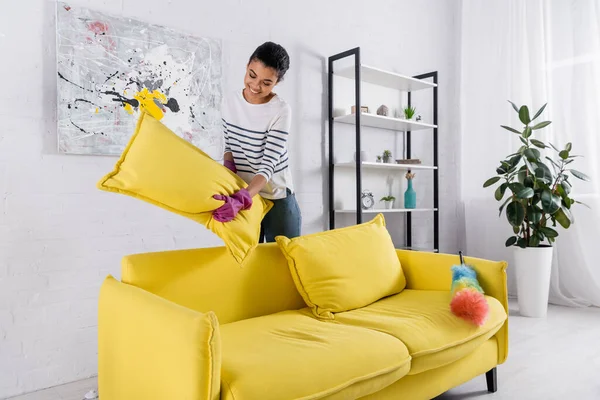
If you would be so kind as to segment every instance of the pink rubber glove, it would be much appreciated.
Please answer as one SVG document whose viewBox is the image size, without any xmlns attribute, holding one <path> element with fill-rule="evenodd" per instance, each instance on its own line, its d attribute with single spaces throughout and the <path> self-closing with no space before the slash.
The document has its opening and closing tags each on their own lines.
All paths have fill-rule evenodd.
<svg viewBox="0 0 600 400">
<path fill-rule="evenodd" d="M 231 170 L 233 173 L 237 173 L 237 169 L 234 162 L 229 160 L 225 160 L 224 162 L 224 166 Z"/>
<path fill-rule="evenodd" d="M 252 204 L 252 199 L 249 193 L 246 189 L 242 189 L 231 196 L 219 195 L 213 195 L 214 199 L 226 202 L 224 204 L 213 212 L 213 218 L 220 222 L 228 222 L 234 219 L 240 210 L 245 210 L 251 208 Z"/>
</svg>

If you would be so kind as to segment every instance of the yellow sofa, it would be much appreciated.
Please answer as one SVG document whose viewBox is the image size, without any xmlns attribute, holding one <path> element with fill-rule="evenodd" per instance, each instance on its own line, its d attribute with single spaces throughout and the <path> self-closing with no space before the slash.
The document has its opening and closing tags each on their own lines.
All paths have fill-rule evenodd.
<svg viewBox="0 0 600 400">
<path fill-rule="evenodd" d="M 506 361 L 508 347 L 506 263 L 465 258 L 476 270 L 490 307 L 490 317 L 484 326 L 476 327 L 452 315 L 449 310 L 451 275 L 450 266 L 457 263 L 457 256 L 397 250 L 407 283 L 403 291 L 362 308 L 336 314 L 335 321 L 326 321 L 314 317 L 296 289 L 285 258 L 276 244 L 260 244 L 241 267 L 224 247 L 128 255 L 123 259 L 121 282 L 107 276 L 101 290 L 99 304 L 99 393 L 102 400 L 184 400 L 225 399 L 230 400 L 341 399 L 430 399 L 479 375 L 486 374 L 489 391 L 496 391 L 496 366 Z"/>
</svg>

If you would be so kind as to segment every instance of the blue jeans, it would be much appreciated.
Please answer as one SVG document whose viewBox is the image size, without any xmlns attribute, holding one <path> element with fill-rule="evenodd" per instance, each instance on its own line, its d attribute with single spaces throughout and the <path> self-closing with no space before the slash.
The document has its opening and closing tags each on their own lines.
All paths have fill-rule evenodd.
<svg viewBox="0 0 600 400">
<path fill-rule="evenodd" d="M 301 236 L 301 227 L 302 219 L 300 210 L 294 194 L 287 188 L 287 197 L 282 199 L 271 200 L 274 204 L 271 210 L 267 213 L 262 222 L 259 243 L 265 242 L 275 242 L 275 237 L 281 235 L 290 238 Z"/>
</svg>

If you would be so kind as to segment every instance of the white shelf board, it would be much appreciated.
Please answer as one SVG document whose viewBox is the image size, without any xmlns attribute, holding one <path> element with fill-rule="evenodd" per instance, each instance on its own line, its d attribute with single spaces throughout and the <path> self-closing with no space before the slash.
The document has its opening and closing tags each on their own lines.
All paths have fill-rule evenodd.
<svg viewBox="0 0 600 400">
<path fill-rule="evenodd" d="M 418 212 L 437 211 L 437 209 L 431 208 L 420 208 L 410 209 L 400 208 L 398 209 L 376 209 L 362 210 L 363 215 L 364 214 L 387 213 L 397 213 Z M 356 210 L 352 209 L 348 209 L 344 210 L 335 210 L 336 213 L 356 213 Z"/>
<path fill-rule="evenodd" d="M 406 91 L 413 91 L 432 88 L 437 86 L 437 84 L 391 72 L 368 66 L 363 64 L 361 67 L 361 81 L 364 82 L 399 90 Z M 333 73 L 336 75 L 347 78 L 354 79 L 355 77 L 355 66 L 350 66 Z"/>
<path fill-rule="evenodd" d="M 431 124 L 383 116 L 373 114 L 361 113 L 361 125 L 365 126 L 398 131 L 413 131 L 427 129 L 437 128 L 437 126 Z M 350 114 L 346 115 L 340 116 L 334 118 L 334 121 L 354 125 L 356 124 L 356 118 L 355 114 Z"/>
<path fill-rule="evenodd" d="M 373 169 L 381 169 L 404 170 L 434 170 L 438 167 L 419 164 L 407 164 L 387 163 L 365 162 L 361 162 L 362 168 Z M 345 163 L 336 163 L 335 166 L 345 168 L 356 168 L 356 162 L 347 162 Z"/>
</svg>

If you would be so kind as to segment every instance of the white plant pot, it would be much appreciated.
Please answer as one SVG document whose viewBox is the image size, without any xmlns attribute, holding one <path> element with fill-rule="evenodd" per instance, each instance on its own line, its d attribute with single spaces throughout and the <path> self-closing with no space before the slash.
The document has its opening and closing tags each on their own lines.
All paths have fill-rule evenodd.
<svg viewBox="0 0 600 400">
<path fill-rule="evenodd" d="M 388 209 L 392 209 L 394 204 L 394 201 L 385 201 L 384 204 L 385 204 L 385 208 Z"/>
<path fill-rule="evenodd" d="M 518 302 L 521 316 L 530 317 L 545 317 L 547 313 L 551 271 L 553 251 L 553 247 L 530 247 L 523 249 L 519 247 L 514 247 L 514 262 L 516 274 Z"/>
</svg>

